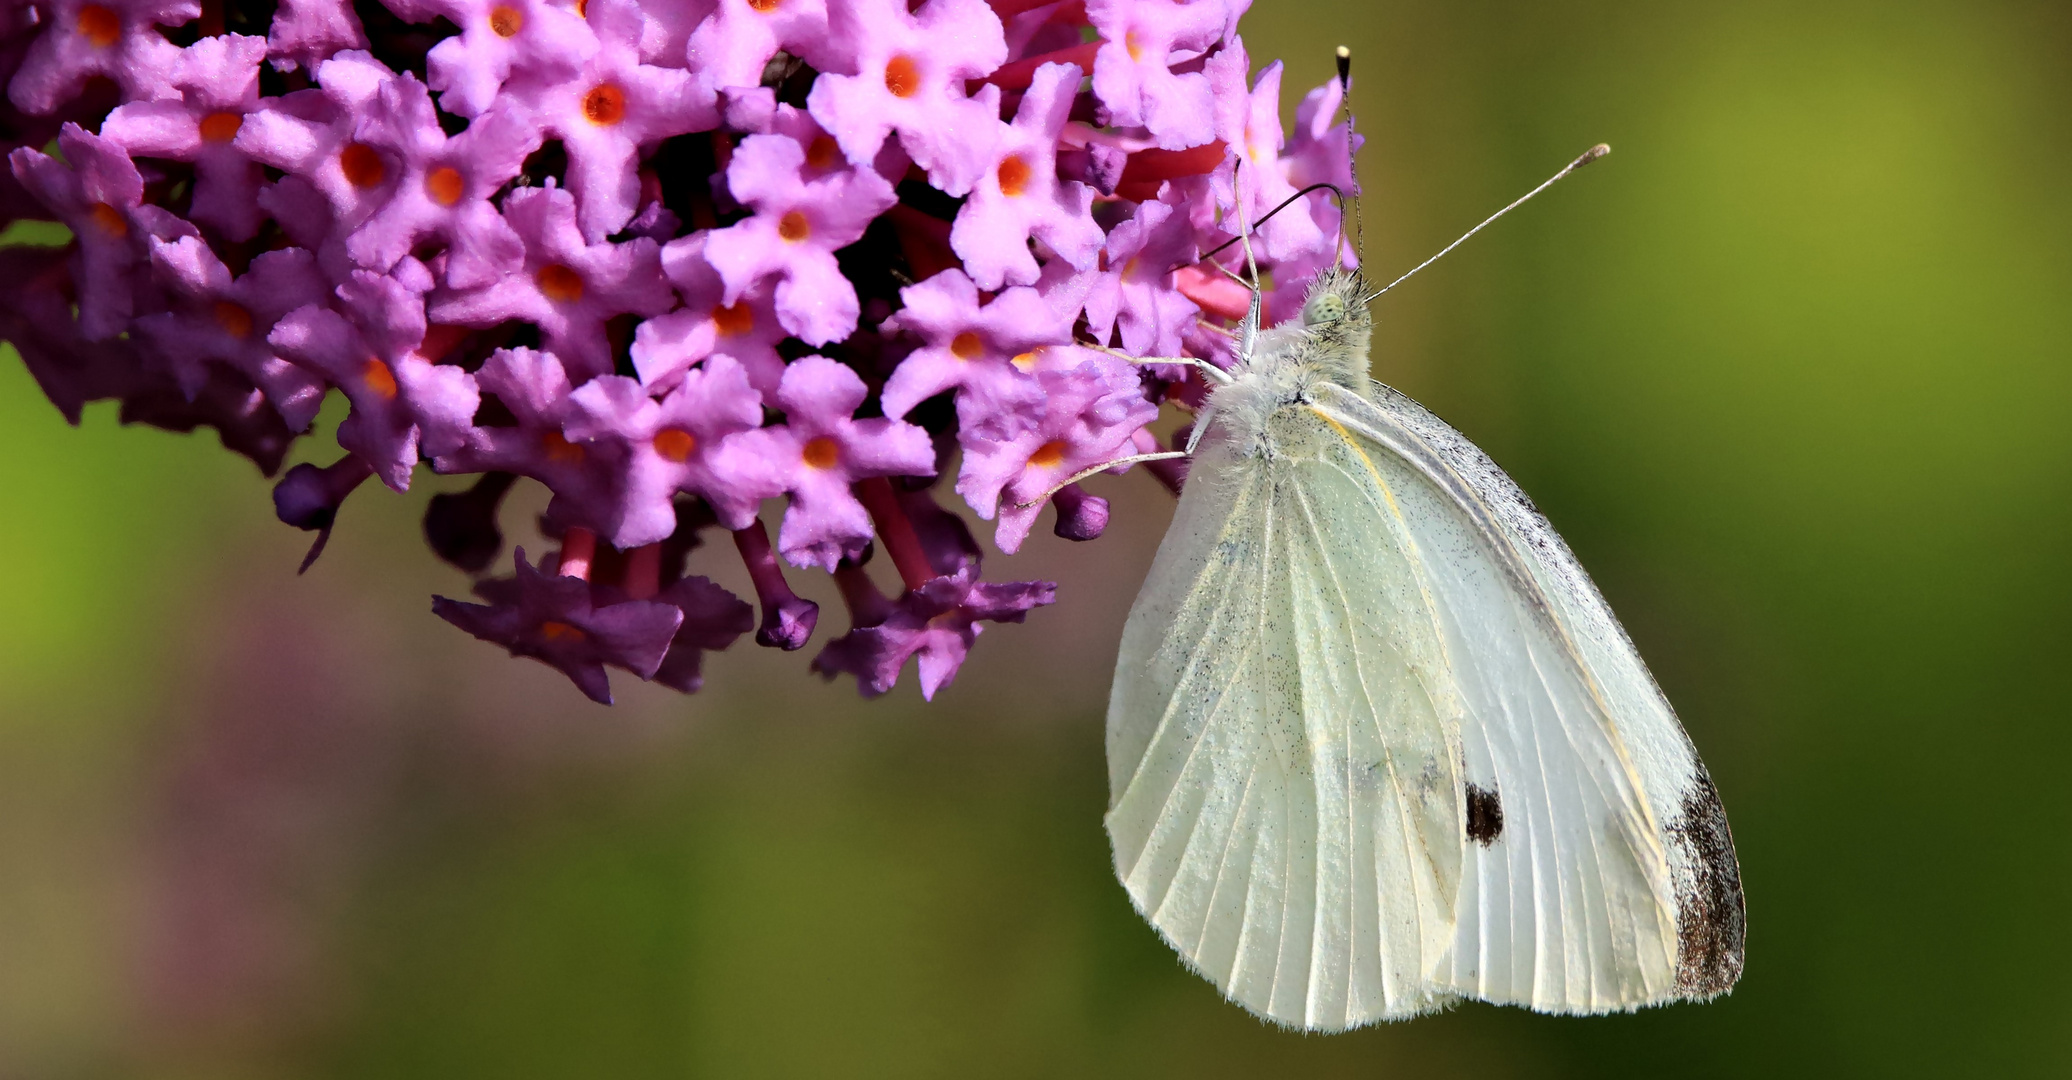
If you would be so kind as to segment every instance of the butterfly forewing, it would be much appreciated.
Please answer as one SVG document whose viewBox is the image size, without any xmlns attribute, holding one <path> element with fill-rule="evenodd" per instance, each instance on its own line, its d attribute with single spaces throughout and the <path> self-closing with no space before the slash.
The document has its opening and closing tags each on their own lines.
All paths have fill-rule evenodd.
<svg viewBox="0 0 2072 1080">
<path fill-rule="evenodd" d="M 1463 697 L 1466 719 L 1462 732 L 1467 779 L 1501 827 L 1469 845 L 1457 937 L 1439 982 L 1458 994 L 1556 1012 L 1601 1012 L 1723 992 L 1738 978 L 1743 933 L 1738 871 L 1718 798 L 1686 736 L 1626 635 L 1566 546 L 1507 476 L 1465 438 L 1402 395 L 1380 386 L 1370 396 L 1325 392 L 1322 411 L 1358 435 L 1399 496 L 1444 628 L 1450 667 Z"/>
<path fill-rule="evenodd" d="M 1464 826 L 1459 700 L 1447 670 L 1438 618 L 1410 537 L 1376 471 L 1353 439 L 1310 414 L 1289 413 L 1270 424 L 1276 453 L 1253 457 L 1220 440 L 1203 445 L 1173 524 L 1126 628 L 1110 710 L 1111 831 L 1120 876 L 1138 907 L 1187 959 L 1248 1009 L 1291 1025 L 1327 1030 L 1428 1010 L 1447 994 L 1430 980 L 1452 949 Z"/>
</svg>

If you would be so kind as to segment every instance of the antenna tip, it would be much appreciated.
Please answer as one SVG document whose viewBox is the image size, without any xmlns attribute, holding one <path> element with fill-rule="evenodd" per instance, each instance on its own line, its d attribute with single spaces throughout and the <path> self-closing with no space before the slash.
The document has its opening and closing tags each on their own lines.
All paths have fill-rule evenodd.
<svg viewBox="0 0 2072 1080">
<path fill-rule="evenodd" d="M 1612 151 L 1609 145 L 1604 143 L 1599 143 L 1588 150 L 1575 160 L 1570 168 L 1579 168 L 1607 155 Z"/>
<path fill-rule="evenodd" d="M 1336 65 L 1339 80 L 1343 86 L 1349 85 L 1350 50 L 1348 46 L 1340 45 L 1335 50 Z"/>
</svg>

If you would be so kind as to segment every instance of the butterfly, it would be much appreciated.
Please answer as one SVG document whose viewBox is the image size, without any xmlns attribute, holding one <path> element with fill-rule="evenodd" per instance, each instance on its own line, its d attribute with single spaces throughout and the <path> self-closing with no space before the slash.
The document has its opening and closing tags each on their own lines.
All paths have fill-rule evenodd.
<svg viewBox="0 0 2072 1080">
<path fill-rule="evenodd" d="M 1333 268 L 1315 280 L 1298 320 L 1262 330 L 1256 276 L 1229 372 L 1195 361 L 1212 386 L 1190 437 L 1188 482 L 1123 632 L 1106 721 L 1110 800 L 1105 820 L 1118 876 L 1135 906 L 1190 966 L 1255 1015 L 1292 1027 L 1326 1032 L 1419 1015 L 1465 998 L 1567 1014 L 1605 1013 L 1726 993 L 1743 970 L 1744 907 L 1732 838 L 1714 783 L 1635 647 L 1574 555 L 1516 484 L 1466 437 L 1404 395 L 1369 378 L 1370 297 L 1358 272 Z"/>
</svg>

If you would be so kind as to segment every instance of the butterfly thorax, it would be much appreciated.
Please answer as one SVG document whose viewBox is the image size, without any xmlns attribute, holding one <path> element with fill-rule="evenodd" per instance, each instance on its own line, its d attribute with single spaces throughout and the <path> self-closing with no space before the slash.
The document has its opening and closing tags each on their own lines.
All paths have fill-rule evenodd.
<svg viewBox="0 0 2072 1080">
<path fill-rule="evenodd" d="M 1320 274 L 1307 293 L 1301 319 L 1257 332 L 1248 354 L 1240 357 L 1231 382 L 1216 389 L 1210 398 L 1210 436 L 1228 440 L 1237 454 L 1249 457 L 1272 457 L 1281 451 L 1271 420 L 1283 409 L 1308 409 L 1325 383 L 1369 394 L 1368 352 L 1373 320 L 1365 305 L 1363 282 L 1358 272 L 1333 268 Z"/>
</svg>

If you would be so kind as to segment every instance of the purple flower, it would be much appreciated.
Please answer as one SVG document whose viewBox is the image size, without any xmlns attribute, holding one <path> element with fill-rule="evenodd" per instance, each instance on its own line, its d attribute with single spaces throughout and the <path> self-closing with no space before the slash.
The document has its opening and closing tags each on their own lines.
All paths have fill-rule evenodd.
<svg viewBox="0 0 2072 1080">
<path fill-rule="evenodd" d="M 810 180 L 801 175 L 808 165 L 806 147 L 784 135 L 750 135 L 739 145 L 727 170 L 728 185 L 735 198 L 755 211 L 754 216 L 711 234 L 703 254 L 724 282 L 723 304 L 734 305 L 763 277 L 778 276 L 775 298 L 779 324 L 811 345 L 819 346 L 846 338 L 856 327 L 860 307 L 853 284 L 842 274 L 833 252 L 860 239 L 870 221 L 897 202 L 893 186 L 869 167 L 844 169 Z"/>
<path fill-rule="evenodd" d="M 924 345 L 904 359 L 886 384 L 881 397 L 886 414 L 904 418 L 919 402 L 955 387 L 960 424 L 966 431 L 1026 410 L 1040 411 L 1041 388 L 1032 374 L 1037 351 L 1053 345 L 1069 345 L 1077 311 L 1057 312 L 1035 288 L 1023 286 L 1008 289 L 981 307 L 978 288 L 960 271 L 950 270 L 901 291 L 905 307 L 889 323 L 923 338 Z"/>
<path fill-rule="evenodd" d="M 158 220 L 184 224 L 160 210 L 142 207 L 143 180 L 134 164 L 118 145 L 68 122 L 58 142 L 67 165 L 30 148 L 17 148 L 10 156 L 13 171 L 24 187 L 71 229 L 77 242 L 73 279 L 78 288 L 80 328 L 89 339 L 103 340 L 123 331 L 133 313 L 132 274 L 144 249 L 139 236 Z"/>
<path fill-rule="evenodd" d="M 361 129 L 374 123 L 366 108 L 395 75 L 365 52 L 341 52 L 320 64 L 315 72 L 322 89 L 292 93 L 266 102 L 269 107 L 246 115 L 235 137 L 234 147 L 257 161 L 305 180 L 329 202 L 337 226 L 348 230 L 356 227 L 388 200 L 394 190 L 400 163 L 361 140 Z"/>
<path fill-rule="evenodd" d="M 481 393 L 492 396 L 509 415 L 472 429 L 461 446 L 434 457 L 435 468 L 442 473 L 505 471 L 533 478 L 553 489 L 558 517 L 588 522 L 594 528 L 610 521 L 616 505 L 613 445 L 588 446 L 569 441 L 562 426 L 576 418 L 570 382 L 563 365 L 554 355 L 525 347 L 494 352 L 474 377 Z"/>
<path fill-rule="evenodd" d="M 940 190 L 955 197 L 967 194 L 990 158 L 1000 130 L 998 87 L 984 86 L 975 98 L 966 95 L 964 81 L 985 77 L 1008 58 L 1000 20 L 982 0 L 929 0 L 910 14 L 904 0 L 849 0 L 830 11 L 830 35 L 853 50 L 852 74 L 822 73 L 807 99 L 812 116 L 836 139 L 852 164 L 870 165 L 888 134 L 896 131 L 905 150 Z"/>
<path fill-rule="evenodd" d="M 1224 226 L 1233 229 L 1241 221 L 1257 222 L 1295 192 L 1281 162 L 1282 132 L 1278 111 L 1282 68 L 1278 61 L 1263 70 L 1249 96 L 1244 88 L 1249 65 L 1241 41 L 1235 41 L 1209 60 L 1205 70 L 1217 91 L 1217 135 L 1239 153 L 1236 159 L 1219 168 L 1212 181 L 1218 207 L 1237 207 L 1233 183 L 1242 186 L 1243 214 L 1226 208 Z M 1278 261 L 1313 255 L 1330 248 L 1334 239 L 1322 233 L 1312 215 L 1291 208 L 1260 224 L 1252 243 L 1257 256 Z M 1317 201 L 1329 201 L 1322 193 L 1311 197 Z"/>
<path fill-rule="evenodd" d="M 421 291 L 429 285 L 429 273 L 413 260 L 407 260 L 408 274 L 389 276 L 360 271 L 336 293 L 352 319 L 326 307 L 304 306 L 283 317 L 268 339 L 280 352 L 344 390 L 352 410 L 338 430 L 338 444 L 364 458 L 389 487 L 405 491 L 420 453 L 438 455 L 456 450 L 467 438 L 480 401 L 474 378 L 458 367 L 433 363 L 418 351 L 427 334 Z"/>
<path fill-rule="evenodd" d="M 517 107 L 504 108 L 479 119 L 458 136 L 449 138 L 442 129 L 424 84 L 407 75 L 383 84 L 374 100 L 368 103 L 359 133 L 360 144 L 375 148 L 398 167 L 392 195 L 347 239 L 347 249 L 360 267 L 387 272 L 425 236 L 447 241 L 444 282 L 454 288 L 474 288 L 493 282 L 524 260 L 526 245 L 489 200 L 504 183 L 517 176 L 525 157 L 540 145 L 540 136 L 529 115 Z"/>
<path fill-rule="evenodd" d="M 821 70 L 842 70 L 850 65 L 852 53 L 829 33 L 829 15 L 826 0 L 719 0 L 713 13 L 689 35 L 687 55 L 690 64 L 715 88 L 756 87 L 762 80 L 765 66 L 780 49 Z"/>
<path fill-rule="evenodd" d="M 644 22 L 639 6 L 631 0 L 588 0 L 588 19 L 599 44 L 572 79 L 552 79 L 531 75 L 515 76 L 505 92 L 529 107 L 543 127 L 561 139 L 569 156 L 568 187 L 579 203 L 579 220 L 584 237 L 599 242 L 631 221 L 638 206 L 639 182 L 635 169 L 639 148 L 670 136 L 711 129 L 719 122 L 715 92 L 687 71 L 641 63 L 640 48 Z"/>
<path fill-rule="evenodd" d="M 297 67 L 312 71 L 324 59 L 339 51 L 365 49 L 368 45 L 364 32 L 349 0 L 279 0 L 269 34 L 269 51 L 275 65 L 286 71 Z"/>
<path fill-rule="evenodd" d="M 1092 269 L 1105 236 L 1091 215 L 1094 191 L 1079 182 L 1058 180 L 1056 162 L 1058 137 L 1068 119 L 1082 72 L 1074 65 L 1047 64 L 1040 67 L 1019 106 L 1014 124 L 1003 128 L 993 163 L 982 171 L 968 201 L 959 212 L 949 240 L 974 281 L 982 288 L 997 289 L 1004 283 L 1027 285 L 1036 282 L 1040 268 L 1028 245 L 1032 237 L 1077 269 Z"/>
<path fill-rule="evenodd" d="M 785 364 L 776 347 L 788 334 L 777 316 L 774 280 L 765 277 L 729 303 L 721 276 L 705 258 L 704 247 L 711 234 L 704 232 L 670 241 L 661 250 L 663 272 L 675 286 L 684 303 L 678 310 L 641 322 L 629 354 L 637 374 L 650 390 L 666 390 L 695 364 L 716 353 L 732 357 L 745 367 L 750 383 L 765 397 L 774 399 Z"/>
<path fill-rule="evenodd" d="M 304 431 L 322 406 L 325 381 L 282 358 L 267 336 L 286 314 L 303 306 L 324 303 L 331 291 L 310 252 L 296 247 L 267 252 L 253 260 L 250 271 L 236 279 L 200 237 L 184 237 L 172 243 L 151 240 L 153 265 L 180 298 L 178 309 L 141 317 L 135 325 L 187 394 L 196 394 L 209 377 L 203 362 L 219 361 L 240 372 L 263 392 L 291 430 Z"/>
<path fill-rule="evenodd" d="M 1103 39 L 1093 67 L 1093 88 L 1113 125 L 1146 128 L 1161 148 L 1176 150 L 1208 143 L 1213 139 L 1214 93 L 1207 77 L 1200 72 L 1174 73 L 1174 63 L 1197 57 L 1220 37 L 1249 4 L 1247 0 L 1230 4 L 1179 0 L 1087 0 L 1087 17 Z"/>
<path fill-rule="evenodd" d="M 682 619 L 665 656 L 653 674 L 653 681 L 685 693 L 694 692 L 702 686 L 702 658 L 706 651 L 723 651 L 754 625 L 754 611 L 748 604 L 704 577 L 684 577 L 661 590 L 654 599 L 679 609 Z"/>
<path fill-rule="evenodd" d="M 1049 502 L 1061 537 L 1092 540 L 1119 508 L 1065 480 L 1160 444 L 1145 429 L 1165 401 L 1198 410 L 1207 387 L 1188 367 L 1133 364 L 1085 342 L 1227 365 L 1249 295 L 1198 257 L 1302 184 L 1352 181 L 1335 84 L 1305 98 L 1284 148 L 1275 65 L 1253 82 L 1235 24 L 1249 0 L 333 0 L 0 0 L 0 72 L 14 105 L 0 107 L 0 223 L 55 218 L 73 230 L 65 248 L 0 250 L 0 334 L 68 419 L 91 400 L 118 399 L 121 419 L 183 431 L 207 424 L 270 475 L 333 388 L 350 402 L 334 466 L 298 465 L 274 490 L 282 520 L 325 533 L 343 497 L 371 474 L 402 489 L 420 460 L 479 480 L 429 502 L 423 528 L 435 554 L 475 574 L 505 548 L 499 507 L 521 475 L 549 489 L 538 531 L 560 543 L 549 573 L 520 559 L 516 576 L 481 584 L 488 607 L 437 601 L 441 614 L 482 636 L 556 665 L 601 700 L 610 663 L 687 692 L 699 685 L 703 656 L 742 635 L 758 613 L 684 567 L 704 528 L 727 526 L 760 608 L 757 643 L 798 650 L 813 636 L 819 609 L 791 589 L 782 561 L 831 571 L 852 626 L 814 665 L 881 693 L 916 656 L 927 695 L 946 684 L 985 620 L 1012 621 L 1053 595 L 1048 583 L 982 584 L 980 549 L 962 513 L 939 503 L 942 472 L 1011 553 Z M 1280 214 L 1256 236 L 1272 315 L 1286 319 L 1319 269 L 1347 259 L 1329 198 Z M 876 549 L 905 587 L 887 598 L 861 564 Z M 789 498 L 774 545 L 759 504 L 781 494 Z M 1179 464 L 1152 467 L 1176 491 Z"/>
<path fill-rule="evenodd" d="M 234 145 L 246 114 L 259 107 L 258 68 L 267 55 L 267 40 L 254 36 L 230 35 L 201 39 L 182 52 L 171 81 L 182 97 L 135 101 L 116 108 L 102 123 L 101 134 L 130 154 L 195 162 L 196 174 L 190 217 L 235 242 L 251 239 L 262 220 L 255 198 L 263 178 L 259 166 Z"/>
<path fill-rule="evenodd" d="M 569 193 L 552 186 L 516 191 L 507 198 L 503 215 L 524 243 L 523 263 L 492 284 L 434 296 L 430 314 L 439 321 L 486 328 L 511 319 L 531 322 L 540 329 L 546 348 L 561 358 L 581 380 L 615 370 L 604 330 L 606 321 L 620 314 L 656 315 L 668 310 L 674 303 L 674 294 L 660 273 L 659 248 L 652 239 L 637 238 L 621 244 L 587 242 L 577 226 L 577 205 Z"/>
<path fill-rule="evenodd" d="M 1098 353 L 1071 371 L 1043 371 L 1038 376 L 1045 394 L 1043 414 L 1037 423 L 1013 433 L 967 438 L 957 490 L 983 518 L 999 517 L 994 543 L 1011 555 L 1026 537 L 1042 505 L 1029 503 L 1053 486 L 1088 468 L 1124 455 L 1135 434 L 1157 417 L 1157 407 L 1143 395 L 1140 372 L 1125 362 Z"/>
<path fill-rule="evenodd" d="M 528 562 L 521 547 L 514 556 L 516 577 L 479 582 L 475 591 L 491 603 L 485 606 L 434 597 L 433 612 L 478 638 L 505 647 L 512 655 L 534 658 L 563 672 L 584 694 L 602 705 L 613 703 L 604 665 L 617 666 L 646 679 L 655 676 L 685 615 L 672 603 L 628 600 L 598 604 L 593 597 L 593 585 L 582 579 L 545 574 Z"/>
<path fill-rule="evenodd" d="M 853 674 L 864 697 L 876 697 L 891 690 L 908 659 L 915 658 L 924 699 L 929 699 L 952 680 L 982 628 L 980 621 L 1021 623 L 1030 609 L 1055 602 L 1056 584 L 1049 582 L 988 583 L 976 581 L 976 569 L 954 575 L 937 577 L 901 597 L 880 623 L 857 627 L 828 644 L 814 660 L 812 669 L 831 679 L 841 673 Z"/>
<path fill-rule="evenodd" d="M 158 26 L 178 27 L 200 16 L 198 0 L 47 0 L 36 5 L 43 27 L 9 84 L 9 97 L 17 107 L 30 114 L 46 114 L 80 93 L 89 78 L 104 75 L 117 83 L 130 101 L 176 95 L 171 79 L 181 52 L 154 28 Z"/>
<path fill-rule="evenodd" d="M 751 485 L 754 478 L 737 477 L 715 467 L 721 445 L 732 434 L 756 429 L 762 422 L 761 400 L 740 364 L 725 356 L 715 356 L 685 375 L 678 387 L 657 402 L 639 381 L 621 376 L 601 376 L 572 391 L 572 415 L 564 429 L 567 437 L 578 444 L 612 444 L 620 478 L 616 509 L 608 524 L 607 535 L 621 550 L 658 542 L 676 530 L 673 497 L 680 491 L 703 497 L 726 528 L 739 530 L 754 518 L 759 495 Z"/>
<path fill-rule="evenodd" d="M 1088 294 L 1085 308 L 1090 330 L 1097 341 L 1109 342 L 1111 327 L 1119 327 L 1123 351 L 1139 356 L 1171 356 L 1180 352 L 1182 332 L 1197 316 L 1200 308 L 1173 288 L 1173 269 L 1195 261 L 1199 245 L 1186 215 L 1169 202 L 1157 201 L 1138 204 L 1135 216 L 1114 228 L 1108 239 L 1106 269 Z"/>
<path fill-rule="evenodd" d="M 750 477 L 764 495 L 789 493 L 792 499 L 779 533 L 779 548 L 792 564 L 832 570 L 841 559 L 858 555 L 873 536 L 870 517 L 849 487 L 865 477 L 931 475 L 935 470 L 933 445 L 924 429 L 897 420 L 852 418 L 869 393 L 861 378 L 840 363 L 820 356 L 806 356 L 787 367 L 776 399 L 787 423 L 736 435 L 719 447 L 713 469 L 727 475 Z"/>
<path fill-rule="evenodd" d="M 585 19 L 573 9 L 541 0 L 411 0 L 397 6 L 410 21 L 426 21 L 441 15 L 460 28 L 460 34 L 440 41 L 427 55 L 427 83 L 441 93 L 440 106 L 448 112 L 471 119 L 488 111 L 507 80 L 518 75 L 552 80 L 573 75 L 600 47 Z"/>
</svg>

